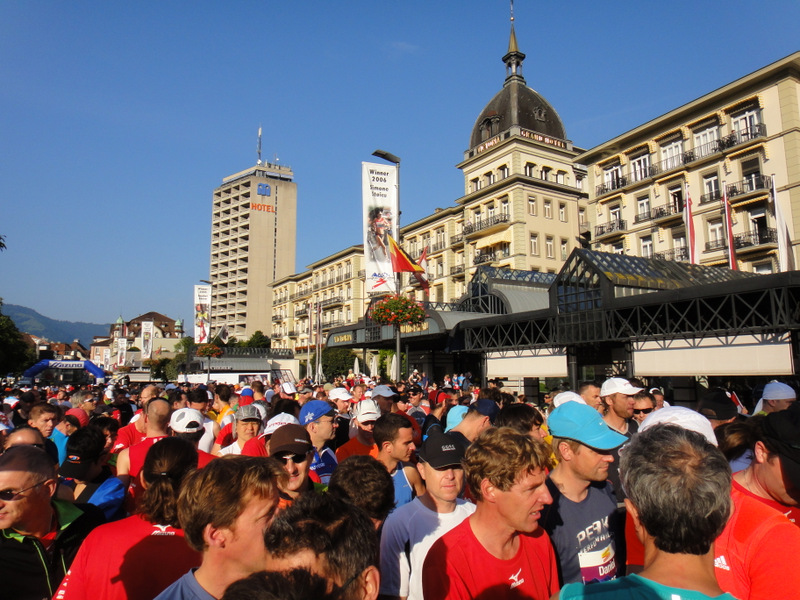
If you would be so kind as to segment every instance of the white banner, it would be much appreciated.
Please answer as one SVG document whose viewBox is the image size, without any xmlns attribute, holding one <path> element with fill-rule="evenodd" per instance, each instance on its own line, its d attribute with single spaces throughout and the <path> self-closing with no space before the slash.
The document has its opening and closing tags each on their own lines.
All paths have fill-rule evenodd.
<svg viewBox="0 0 800 600">
<path fill-rule="evenodd" d="M 117 358 L 116 363 L 119 367 L 125 365 L 126 360 L 127 346 L 127 340 L 125 337 L 117 338 Z"/>
<path fill-rule="evenodd" d="M 103 355 L 102 359 L 103 363 L 104 370 L 109 370 L 111 366 L 111 347 L 107 347 L 103 349 Z"/>
<path fill-rule="evenodd" d="M 194 326 L 194 340 L 196 344 L 204 344 L 209 341 L 210 319 L 211 297 L 211 285 L 194 285 L 194 305 L 195 309 Z"/>
<path fill-rule="evenodd" d="M 396 165 L 390 165 L 362 162 L 363 227 L 364 231 L 364 251 L 366 288 L 366 292 L 395 292 L 395 285 L 389 248 L 388 235 L 398 240 L 397 229 L 398 207 L 398 169 Z"/>
<path fill-rule="evenodd" d="M 142 322 L 142 339 L 141 356 L 142 360 L 151 359 L 153 344 L 154 322 L 152 321 Z"/>
</svg>

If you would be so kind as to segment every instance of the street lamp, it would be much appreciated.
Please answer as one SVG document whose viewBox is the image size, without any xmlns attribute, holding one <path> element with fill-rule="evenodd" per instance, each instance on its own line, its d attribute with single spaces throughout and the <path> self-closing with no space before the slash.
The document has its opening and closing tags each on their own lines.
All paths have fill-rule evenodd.
<svg viewBox="0 0 800 600">
<path fill-rule="evenodd" d="M 387 151 L 378 149 L 373 152 L 373 156 L 380 158 L 395 165 L 396 169 L 397 205 L 397 211 L 396 226 L 399 238 L 400 222 L 400 165 L 401 159 L 395 155 Z M 401 335 L 399 325 L 395 324 L 396 358 L 395 371 L 393 375 L 395 383 L 400 382 L 401 362 Z M 397 294 L 399 297 L 401 290 L 401 273 L 395 273 Z"/>
</svg>

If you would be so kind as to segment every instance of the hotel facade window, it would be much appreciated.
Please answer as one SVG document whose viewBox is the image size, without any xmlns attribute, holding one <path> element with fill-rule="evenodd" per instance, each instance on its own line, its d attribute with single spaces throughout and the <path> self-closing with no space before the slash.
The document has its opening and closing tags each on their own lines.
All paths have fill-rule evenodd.
<svg viewBox="0 0 800 600">
<path fill-rule="evenodd" d="M 539 237 L 537 233 L 530 233 L 530 254 L 533 256 L 539 256 Z"/>
</svg>

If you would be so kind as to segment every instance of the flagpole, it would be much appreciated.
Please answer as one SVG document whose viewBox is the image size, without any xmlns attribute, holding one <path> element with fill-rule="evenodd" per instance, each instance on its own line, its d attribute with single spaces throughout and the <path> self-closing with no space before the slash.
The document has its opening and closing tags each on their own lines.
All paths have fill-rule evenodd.
<svg viewBox="0 0 800 600">
<path fill-rule="evenodd" d="M 786 231 L 787 227 L 784 218 L 778 202 L 777 192 L 775 184 L 775 175 L 771 174 L 772 199 L 774 204 L 774 214 L 776 223 L 776 227 L 778 246 L 779 260 L 778 262 L 779 272 L 784 272 L 790 270 L 790 258 L 791 246 L 787 239 Z"/>
</svg>

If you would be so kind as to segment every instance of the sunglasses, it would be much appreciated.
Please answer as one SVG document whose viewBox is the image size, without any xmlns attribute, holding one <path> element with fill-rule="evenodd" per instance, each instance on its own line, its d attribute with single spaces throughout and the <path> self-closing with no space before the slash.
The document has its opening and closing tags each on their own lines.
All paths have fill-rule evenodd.
<svg viewBox="0 0 800 600">
<path fill-rule="evenodd" d="M 35 488 L 45 483 L 50 480 L 43 480 L 27 488 L 21 490 L 15 491 L 10 489 L 2 490 L 0 492 L 0 498 L 3 502 L 16 501 L 20 495 L 27 491 Z"/>
<path fill-rule="evenodd" d="M 304 462 L 308 459 L 308 454 L 286 454 L 282 455 L 278 455 L 274 457 L 285 465 L 291 459 L 293 463 L 298 464 Z"/>
<path fill-rule="evenodd" d="M 655 409 L 651 408 L 647 408 L 643 409 L 634 409 L 634 414 L 650 414 Z"/>
</svg>

